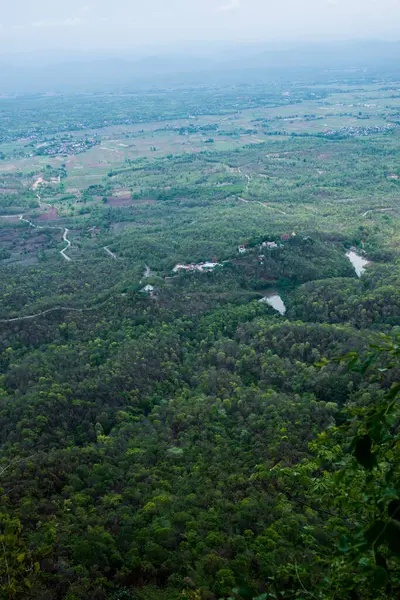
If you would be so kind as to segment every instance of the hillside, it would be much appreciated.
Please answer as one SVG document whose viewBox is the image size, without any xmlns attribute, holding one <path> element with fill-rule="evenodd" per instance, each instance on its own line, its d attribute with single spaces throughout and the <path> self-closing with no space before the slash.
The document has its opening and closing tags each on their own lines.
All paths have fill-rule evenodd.
<svg viewBox="0 0 400 600">
<path fill-rule="evenodd" d="M 382 70 L 378 74 L 320 73 L 313 83 L 294 80 L 161 89 L 151 92 L 35 95 L 1 99 L 0 126 L 0 446 L 0 597 L 81 600 L 360 599 L 398 598 L 400 591 L 399 554 L 398 368 L 400 312 L 399 196 L 400 184 L 399 75 Z"/>
</svg>

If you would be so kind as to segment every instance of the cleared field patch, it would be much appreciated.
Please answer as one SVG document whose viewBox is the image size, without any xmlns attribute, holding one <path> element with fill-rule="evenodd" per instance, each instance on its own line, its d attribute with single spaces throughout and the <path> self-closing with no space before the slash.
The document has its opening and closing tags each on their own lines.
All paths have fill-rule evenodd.
<svg viewBox="0 0 400 600">
<path fill-rule="evenodd" d="M 54 221 L 58 219 L 58 212 L 57 208 L 53 207 L 49 207 L 48 209 L 37 217 L 35 217 L 35 221 L 42 223 L 43 222 L 47 222 Z"/>
</svg>

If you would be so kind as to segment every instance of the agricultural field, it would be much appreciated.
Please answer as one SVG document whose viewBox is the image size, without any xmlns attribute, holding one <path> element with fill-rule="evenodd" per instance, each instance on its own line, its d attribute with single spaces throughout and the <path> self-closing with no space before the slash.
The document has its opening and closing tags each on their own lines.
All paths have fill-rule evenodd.
<svg viewBox="0 0 400 600">
<path fill-rule="evenodd" d="M 351 246 L 375 258 L 370 269 L 377 268 L 376 260 L 397 257 L 400 177 L 398 119 L 400 104 L 396 104 L 396 85 L 368 84 L 355 86 L 339 84 L 303 88 L 289 85 L 278 90 L 242 89 L 234 104 L 231 90 L 202 90 L 201 100 L 211 108 L 208 115 L 188 104 L 188 92 L 161 95 L 158 119 L 153 116 L 157 98 L 153 96 L 111 98 L 104 109 L 113 108 L 106 120 L 99 98 L 72 98 L 57 132 L 54 121 L 68 99 L 48 96 L 39 101 L 48 118 L 42 126 L 26 111 L 26 131 L 16 129 L 0 146 L 0 215 L 1 263 L 3 267 L 72 268 L 109 263 L 119 274 L 120 286 L 140 289 L 144 264 L 148 265 L 158 289 L 158 301 L 170 303 L 186 277 L 213 286 L 210 275 L 180 274 L 171 276 L 175 264 L 199 264 L 206 261 L 234 264 L 240 269 L 250 261 L 258 274 L 253 273 L 249 290 L 274 289 L 282 285 L 288 301 L 298 282 L 316 277 L 284 272 L 260 276 L 256 246 L 265 239 L 280 240 L 280 236 L 295 233 L 297 240 L 310 238 L 317 243 L 332 243 L 332 252 L 341 251 L 341 273 L 352 273 L 345 251 Z M 140 122 L 121 124 L 122 114 L 128 115 L 129 101 L 147 108 Z M 24 115 L 25 99 L 7 100 L 8 119 L 20 107 Z M 214 299 L 230 293 L 219 283 Z M 240 244 L 248 249 L 242 257 L 237 255 Z M 320 277 L 324 278 L 324 269 L 316 267 Z M 72 128 L 75 121 L 80 123 L 80 129 Z"/>
</svg>

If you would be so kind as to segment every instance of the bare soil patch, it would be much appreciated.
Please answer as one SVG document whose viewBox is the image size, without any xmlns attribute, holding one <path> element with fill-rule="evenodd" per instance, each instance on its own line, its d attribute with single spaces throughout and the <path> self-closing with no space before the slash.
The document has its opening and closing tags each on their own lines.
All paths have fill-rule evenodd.
<svg viewBox="0 0 400 600">
<path fill-rule="evenodd" d="M 130 194 L 123 195 L 115 195 L 107 198 L 108 204 L 112 207 L 125 207 L 137 205 L 150 204 L 155 204 L 156 200 L 152 198 L 148 198 L 132 199 Z"/>
<path fill-rule="evenodd" d="M 157 201 L 153 198 L 143 198 L 139 199 L 133 200 L 131 202 L 132 205 L 153 205 L 157 203 Z"/>
<path fill-rule="evenodd" d="M 40 222 L 44 222 L 53 221 L 58 219 L 58 213 L 57 208 L 53 207 L 49 207 L 45 213 L 40 214 L 35 220 L 35 221 Z"/>
<path fill-rule="evenodd" d="M 130 193 L 129 195 L 121 196 L 111 196 L 107 197 L 108 204 L 112 206 L 129 206 L 132 201 Z"/>
</svg>

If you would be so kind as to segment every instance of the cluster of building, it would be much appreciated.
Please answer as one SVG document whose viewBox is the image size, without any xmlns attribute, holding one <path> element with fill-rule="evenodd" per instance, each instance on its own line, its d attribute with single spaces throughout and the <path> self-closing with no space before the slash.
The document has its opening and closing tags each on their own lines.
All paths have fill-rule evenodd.
<svg viewBox="0 0 400 600">
<path fill-rule="evenodd" d="M 359 137 L 373 135 L 377 133 L 383 133 L 396 127 L 398 125 L 391 123 L 387 125 L 380 125 L 363 127 L 353 126 L 348 126 L 335 130 L 327 130 L 322 133 L 323 136 L 334 136 L 336 135 L 354 137 Z"/>
<path fill-rule="evenodd" d="M 212 271 L 215 267 L 221 264 L 217 262 L 202 262 L 204 263 L 182 265 L 184 264 L 178 264 L 173 268 L 173 272 L 176 273 L 180 271 L 198 271 L 203 272 Z"/>
<path fill-rule="evenodd" d="M 276 241 L 265 241 L 261 244 L 260 248 L 260 252 L 261 251 L 266 248 L 269 249 L 273 249 L 281 247 L 283 247 L 282 243 L 278 244 Z M 296 237 L 296 232 L 293 231 L 291 234 L 282 234 L 280 237 L 281 242 L 284 242 L 289 240 L 292 238 Z M 247 248 L 245 244 L 238 246 L 238 250 L 239 254 L 244 254 L 247 252 Z"/>
<path fill-rule="evenodd" d="M 56 140 L 43 143 L 37 146 L 35 150 L 35 155 L 53 156 L 62 155 L 75 155 L 86 151 L 100 142 L 96 137 L 87 137 L 83 139 Z"/>
</svg>

